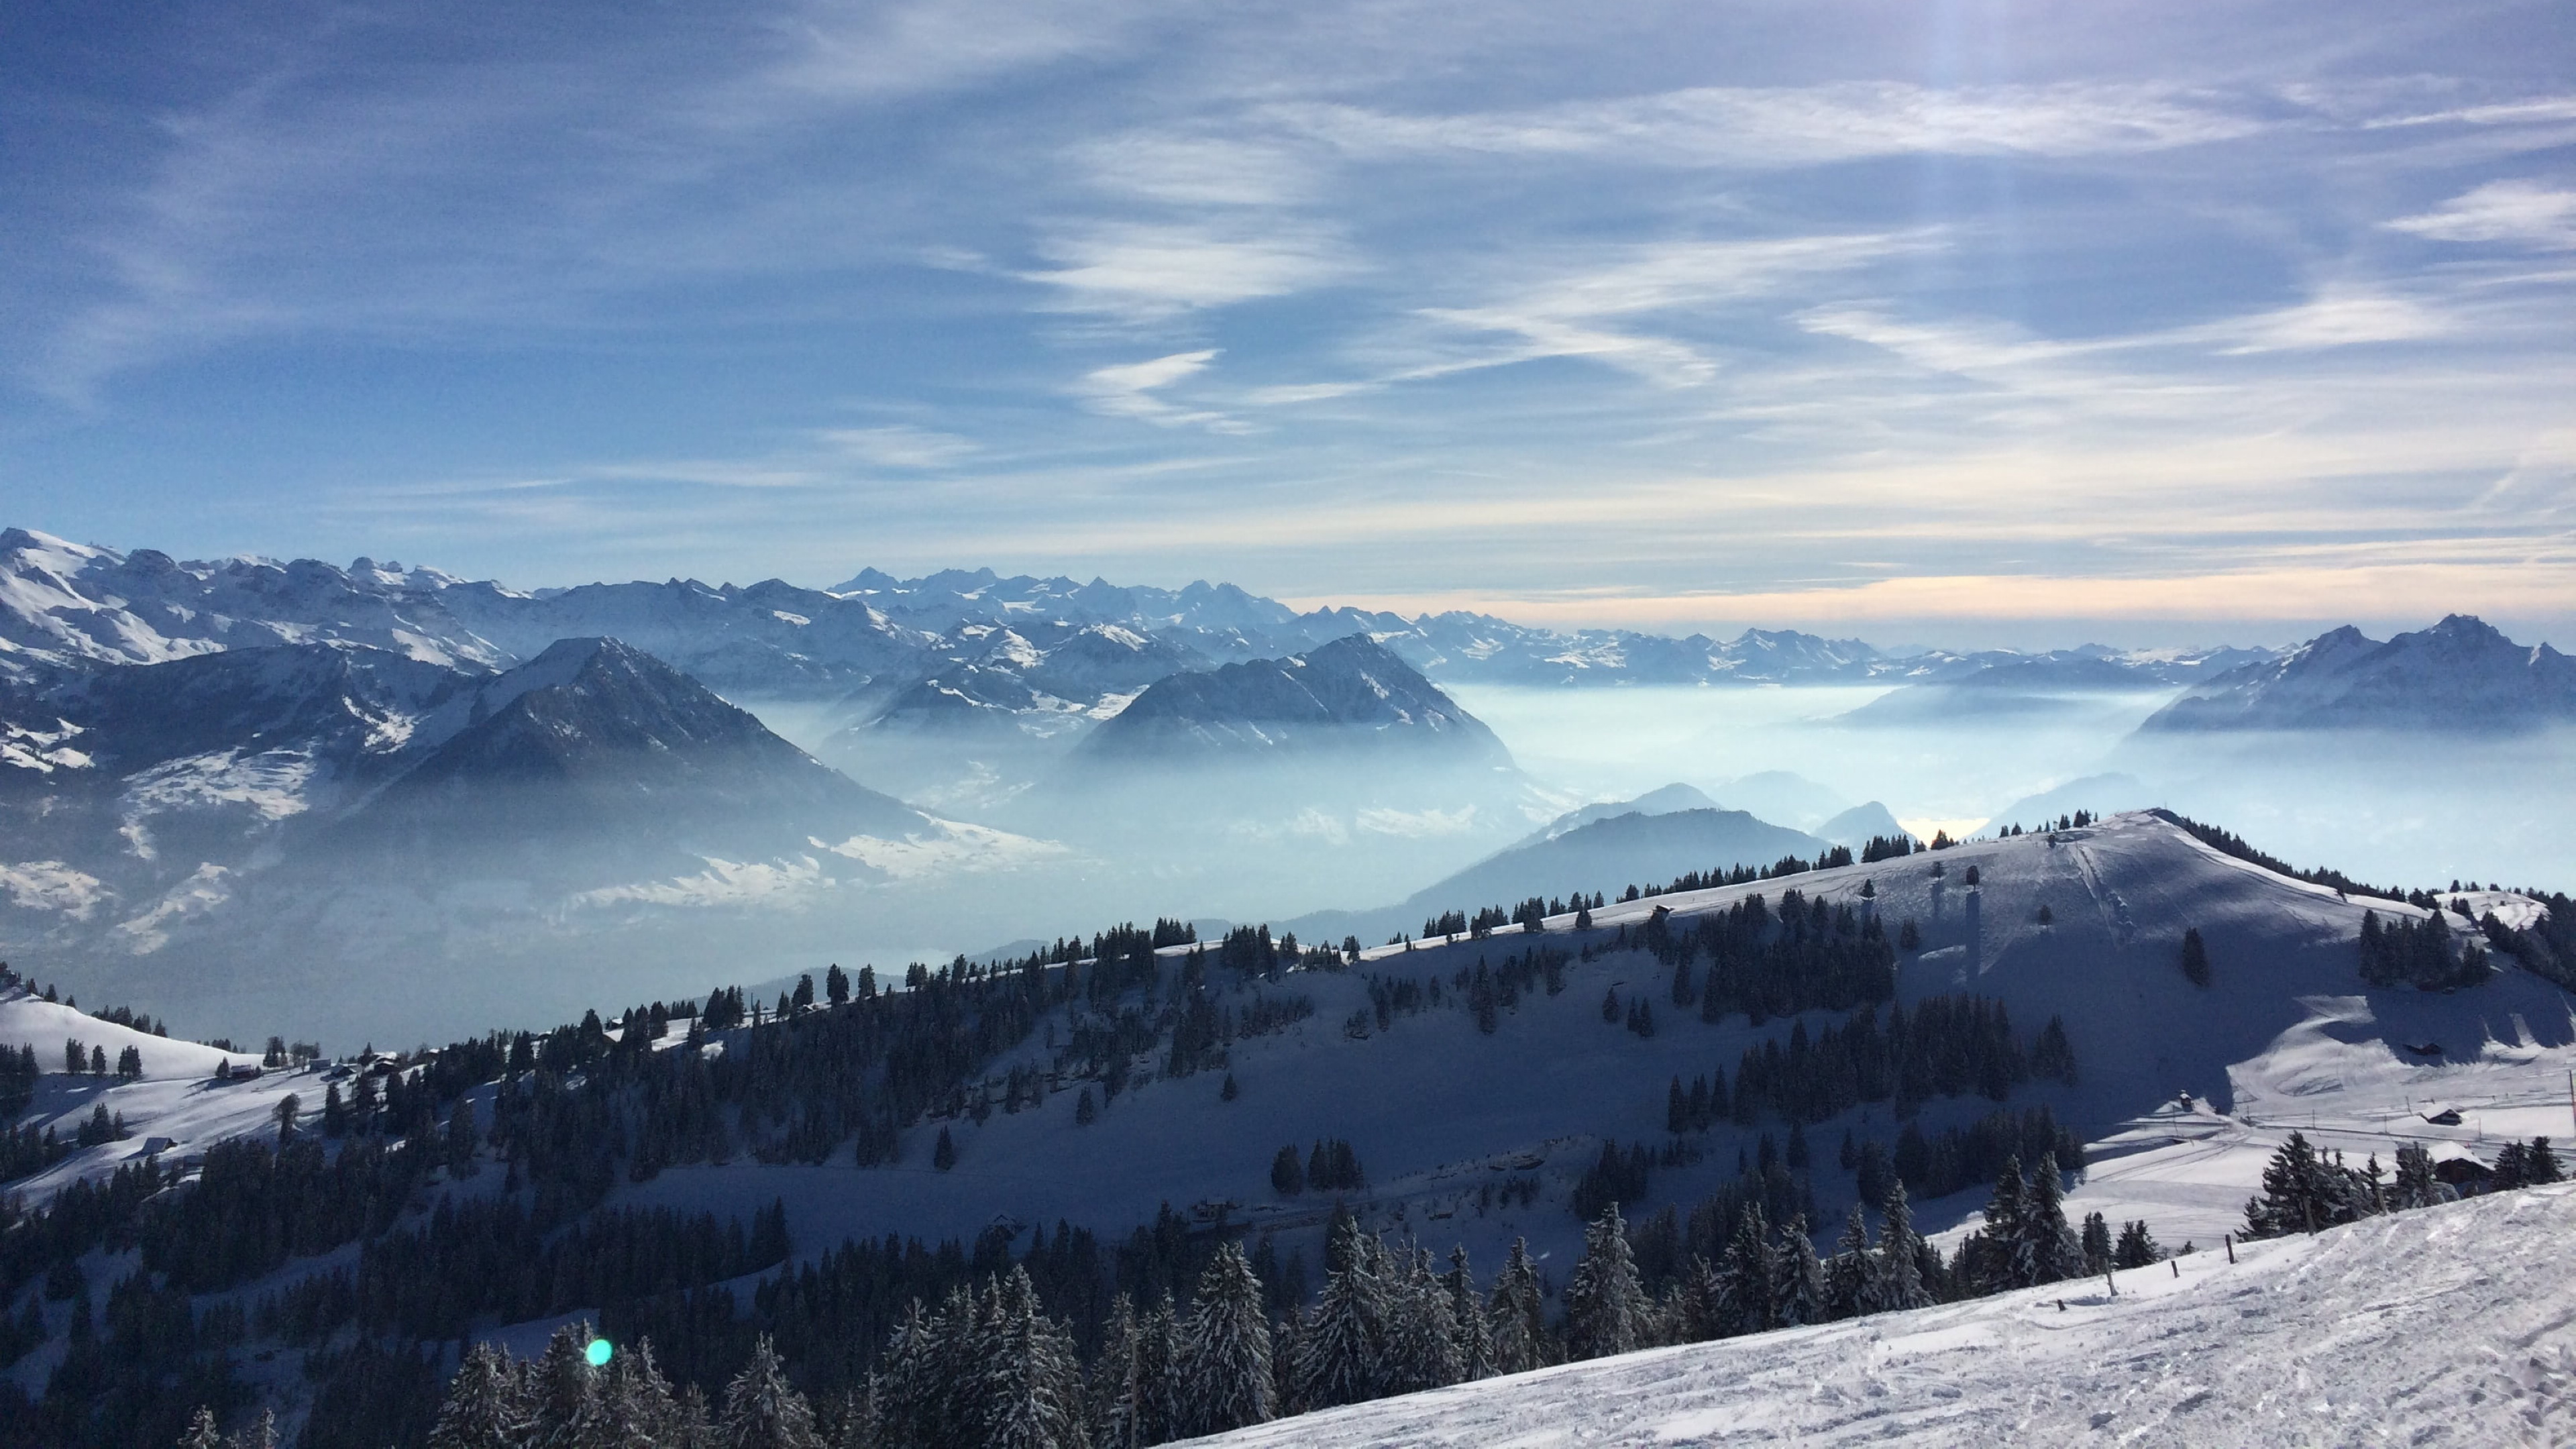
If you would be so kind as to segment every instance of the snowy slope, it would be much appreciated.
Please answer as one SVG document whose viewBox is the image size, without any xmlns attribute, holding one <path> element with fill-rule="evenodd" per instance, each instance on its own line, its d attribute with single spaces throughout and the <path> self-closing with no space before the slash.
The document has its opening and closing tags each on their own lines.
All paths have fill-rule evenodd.
<svg viewBox="0 0 2576 1449">
<path fill-rule="evenodd" d="M 2233 1265 L 2213 1250 L 2102 1282 L 2062 1284 L 1955 1305 L 1597 1360 L 1279 1421 L 1194 1443 L 1320 1449 L 1365 1446 L 1873 1445 L 2112 1444 L 2150 1446 L 2550 1446 L 2576 1442 L 2576 1289 L 2566 1273 L 2566 1244 L 2576 1232 L 2576 1185 L 2561 1185 L 2373 1219 L 2323 1233 L 2244 1246 Z"/>
<path fill-rule="evenodd" d="M 2060 1015 L 2079 1059 L 2077 1084 L 2026 1087 L 2012 1105 L 2045 1104 L 2101 1150 L 2104 1165 L 2070 1197 L 2070 1210 L 2145 1217 L 2167 1243 L 2210 1242 L 2233 1224 L 2270 1148 L 2293 1126 L 2385 1163 L 2405 1139 L 2490 1158 L 2500 1133 L 2566 1132 L 2565 1072 L 2576 1065 L 2576 1023 L 2557 989 L 2515 968 L 2456 995 L 2362 988 L 2354 942 L 2363 913 L 2421 915 L 2398 902 L 2348 900 L 2220 854 L 2156 817 L 2133 814 L 2060 837 L 2028 836 L 1762 883 L 1614 904 L 1594 914 L 1603 928 L 1641 924 L 1658 906 L 1686 916 L 1787 887 L 1919 923 L 1925 948 L 1900 959 L 1900 1000 L 1971 990 L 2004 1001 L 2022 1034 Z M 1488 939 L 1412 950 L 1372 947 L 1353 972 L 1299 972 L 1259 991 L 1310 996 L 1315 1014 L 1280 1034 L 1236 1041 L 1228 1066 L 1241 1095 L 1220 1101 L 1220 1072 L 1171 1079 L 1140 1057 L 1139 1081 L 1086 1128 L 1072 1123 L 1080 1082 L 1062 1080 L 1042 1108 L 913 1127 L 897 1165 L 683 1168 L 621 1193 L 640 1201 L 696 1205 L 785 1201 L 800 1244 L 891 1232 L 971 1236 L 993 1220 L 1077 1222 L 1112 1235 L 1169 1204 L 1232 1202 L 1235 1221 L 1311 1237 L 1329 1203 L 1272 1194 L 1266 1168 L 1279 1144 L 1349 1138 L 1368 1171 L 1367 1220 L 1441 1249 L 1460 1241 L 1486 1272 L 1520 1233 L 1560 1272 L 1580 1240 L 1568 1193 L 1604 1142 L 1663 1142 L 1667 1082 L 1733 1066 L 1747 1047 L 1787 1037 L 1795 1021 L 1705 1023 L 1669 1007 L 1669 977 L 1640 952 L 1569 964 L 1562 995 L 1528 994 L 1484 1036 L 1456 1002 L 1380 1025 L 1368 1016 L 1368 976 L 1416 979 L 1500 961 L 1528 944 L 1513 926 Z M 1787 1129 L 1771 1120 L 1743 1130 L 1725 1123 L 1699 1138 L 1703 1161 L 1659 1171 L 1638 1214 L 1695 1201 L 1734 1177 L 1738 1153 Z M 1809 1128 L 1820 1211 L 1836 1221 L 1855 1188 L 1832 1154 L 1843 1132 L 1892 1143 L 1898 1128 L 1884 1103 Z M 1654 1003 L 1661 1029 L 1645 1039 L 1601 1018 L 1605 991 Z M 2189 924 L 2209 941 L 2214 984 L 2195 988 L 2178 970 L 2178 938 Z M 1996 1104 L 1973 1097 L 1927 1102 L 1920 1120 L 1926 1132 L 1981 1117 Z M 1917 1204 L 1927 1233 L 1973 1218 L 1982 1193 Z M 1046 1068 L 1062 1019 L 995 1066 Z M 1531 1206 L 1479 1205 L 1479 1192 L 1518 1177 L 1537 1185 Z M 2398 1120 L 2407 1102 L 2460 1107 L 2460 1129 Z M 953 1172 L 929 1170 L 930 1141 L 946 1126 L 961 1152 Z M 1556 919 L 1549 944 L 1571 947 L 1570 918 Z M 1801 1019 L 1810 1033 L 1840 1018 L 1818 1012 Z M 2446 1048 L 2438 1059 L 2405 1051 L 2431 1040 Z M 2190 1111 L 2160 1112 L 2187 1090 Z"/>
</svg>

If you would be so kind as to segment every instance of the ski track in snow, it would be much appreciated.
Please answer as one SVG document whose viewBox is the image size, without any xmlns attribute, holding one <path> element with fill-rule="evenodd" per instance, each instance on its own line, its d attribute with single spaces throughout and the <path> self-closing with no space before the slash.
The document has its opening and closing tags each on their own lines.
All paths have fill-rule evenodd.
<svg viewBox="0 0 2576 1449">
<path fill-rule="evenodd" d="M 2576 1233 L 2576 1183 L 2383 1217 L 2312 1236 L 2242 1246 L 2233 1265 L 2217 1250 L 2117 1276 L 2117 1297 L 2091 1279 L 1935 1308 L 1577 1364 L 1289 1419 L 1193 1443 L 1231 1446 L 1552 1448 L 1562 1446 L 1797 1444 L 2251 1446 L 2547 1446 L 2576 1442 L 2576 1288 L 2569 1285 L 2567 1243 Z"/>
</svg>

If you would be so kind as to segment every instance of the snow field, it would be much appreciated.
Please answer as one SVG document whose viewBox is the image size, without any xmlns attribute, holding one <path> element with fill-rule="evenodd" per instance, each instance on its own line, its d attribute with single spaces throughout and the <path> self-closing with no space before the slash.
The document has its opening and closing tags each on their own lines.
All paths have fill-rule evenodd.
<svg viewBox="0 0 2576 1449">
<path fill-rule="evenodd" d="M 1205 1445 L 1528 1449 L 1570 1446 L 1783 1444 L 2253 1446 L 2554 1446 L 2576 1441 L 2576 1285 L 2567 1276 L 2567 1243 L 2576 1231 L 2576 1185 L 2565 1184 L 2373 1219 L 2316 1235 L 2243 1245 L 2233 1265 L 2217 1250 L 2115 1278 L 2058 1284 L 1973 1302 L 1598 1360 L 1299 1417 L 1195 1442 Z"/>
</svg>

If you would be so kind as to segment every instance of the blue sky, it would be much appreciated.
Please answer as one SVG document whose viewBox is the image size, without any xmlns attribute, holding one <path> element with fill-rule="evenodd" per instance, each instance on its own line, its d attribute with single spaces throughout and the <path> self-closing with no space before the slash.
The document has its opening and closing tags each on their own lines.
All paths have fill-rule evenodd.
<svg viewBox="0 0 2576 1449">
<path fill-rule="evenodd" d="M 2410 627 L 2457 608 L 2569 644 L 2576 596 L 2576 21 L 2551 4 L 1022 4 L 11 6 L 0 18 L 0 516 L 85 540 L 183 553 L 394 557 L 527 585 L 634 576 L 831 583 L 857 570 L 985 565 L 1153 583 L 1224 577 L 1273 595 L 1659 628 L 1800 624 L 1886 640 L 2286 639 L 2317 623 Z"/>
</svg>

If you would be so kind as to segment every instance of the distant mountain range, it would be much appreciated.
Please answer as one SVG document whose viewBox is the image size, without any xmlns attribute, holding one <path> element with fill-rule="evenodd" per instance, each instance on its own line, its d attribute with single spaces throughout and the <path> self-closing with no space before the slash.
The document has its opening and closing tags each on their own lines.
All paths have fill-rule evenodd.
<svg viewBox="0 0 2576 1449">
<path fill-rule="evenodd" d="M 2148 734 L 2372 728 L 2408 731 L 2483 733 L 2518 731 L 2552 723 L 2576 722 L 2576 661 L 2545 644 L 2524 647 L 2477 618 L 2452 614 L 2431 628 L 2376 642 L 2349 625 L 2323 635 L 2278 659 L 2238 667 L 2187 690 L 2142 726 Z"/>
<path fill-rule="evenodd" d="M 2247 651 L 2117 651 L 2094 646 L 2033 656 L 2009 651 L 1886 653 L 1859 640 L 1751 629 L 1730 640 L 1609 630 L 1550 631 L 1463 611 L 1413 617 L 1340 607 L 1302 612 L 1227 584 L 1195 583 L 1177 590 L 950 570 L 907 581 L 870 569 L 825 590 L 770 580 L 743 587 L 686 581 L 603 583 L 524 592 L 439 571 L 362 558 L 349 565 L 242 558 L 184 563 L 149 548 L 125 553 L 11 528 L 0 532 L 0 679 L 156 661 L 244 646 L 334 641 L 369 645 L 437 664 L 499 668 L 534 657 L 562 637 L 616 637 L 734 698 L 839 701 L 851 719 L 914 732 L 1021 722 L 1048 729 L 1110 712 L 1150 682 L 1184 670 L 1297 654 L 1363 631 L 1435 682 L 1540 686 L 1908 683 L 1962 679 L 1995 664 L 2081 659 L 2158 684 L 2180 683 L 2247 661 Z"/>
</svg>

